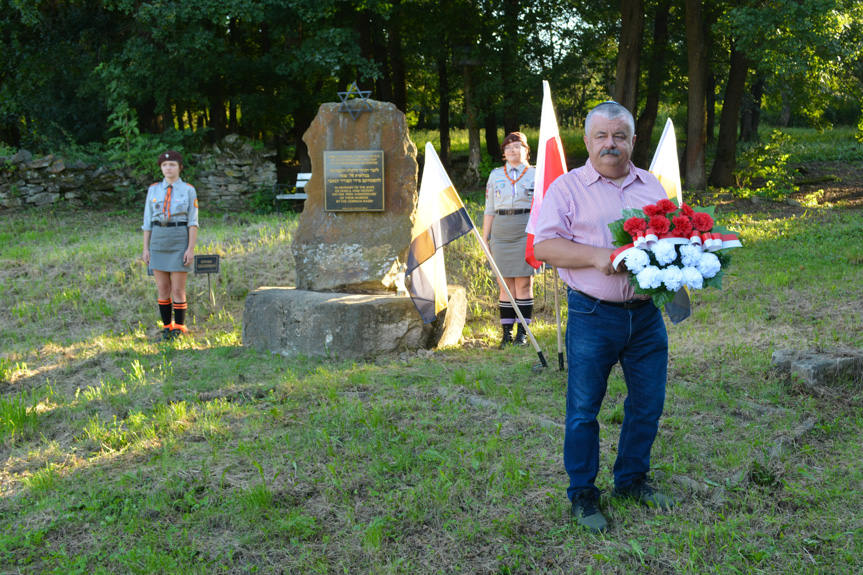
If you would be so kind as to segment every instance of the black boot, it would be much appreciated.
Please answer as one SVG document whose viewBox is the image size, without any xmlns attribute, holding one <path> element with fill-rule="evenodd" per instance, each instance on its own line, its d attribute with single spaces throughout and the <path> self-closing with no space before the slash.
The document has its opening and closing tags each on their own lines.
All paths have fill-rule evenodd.
<svg viewBox="0 0 863 575">
<path fill-rule="evenodd" d="M 503 337 L 498 349 L 504 349 L 507 345 L 511 345 L 513 343 L 512 332 L 512 324 L 502 324 L 503 333 Z"/>
<path fill-rule="evenodd" d="M 518 346 L 523 346 L 527 344 L 527 334 L 523 324 L 519 323 L 518 326 L 516 335 L 515 339 L 513 343 Z"/>
</svg>

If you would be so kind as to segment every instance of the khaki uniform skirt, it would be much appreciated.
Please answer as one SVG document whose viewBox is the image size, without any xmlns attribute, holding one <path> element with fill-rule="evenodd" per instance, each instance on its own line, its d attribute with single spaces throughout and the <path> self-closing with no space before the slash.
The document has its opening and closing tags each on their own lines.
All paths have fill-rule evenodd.
<svg viewBox="0 0 863 575">
<path fill-rule="evenodd" d="M 496 215 L 493 220 L 490 247 L 493 258 L 503 277 L 523 277 L 535 275 L 538 271 L 525 262 L 525 253 L 527 237 L 526 228 L 530 215 L 530 213 L 515 215 Z"/>
<path fill-rule="evenodd" d="M 154 225 L 152 229 L 149 247 L 150 251 L 150 269 L 167 272 L 192 272 L 192 266 L 183 266 L 183 254 L 189 248 L 188 226 L 166 227 Z"/>
</svg>

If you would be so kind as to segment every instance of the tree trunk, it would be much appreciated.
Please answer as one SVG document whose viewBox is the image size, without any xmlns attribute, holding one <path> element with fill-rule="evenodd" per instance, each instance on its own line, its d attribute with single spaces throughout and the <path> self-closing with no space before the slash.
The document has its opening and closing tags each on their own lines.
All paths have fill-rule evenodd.
<svg viewBox="0 0 863 575">
<path fill-rule="evenodd" d="M 638 84 L 640 71 L 639 66 L 641 59 L 641 49 L 643 40 L 644 22 L 644 5 L 643 0 L 621 0 L 621 29 L 619 41 L 614 99 L 629 110 L 634 116 L 637 111 Z"/>
<path fill-rule="evenodd" d="M 376 98 L 382 101 L 393 102 L 392 76 L 388 56 L 388 47 L 386 42 L 382 35 L 384 33 L 382 20 L 380 16 L 369 11 L 367 17 L 370 22 L 370 30 L 373 61 L 378 63 L 381 74 L 375 83 L 376 89 Z"/>
<path fill-rule="evenodd" d="M 791 109 L 790 100 L 786 91 L 781 91 L 782 107 L 780 115 L 779 124 L 782 127 L 788 127 L 790 121 L 791 113 Z"/>
<path fill-rule="evenodd" d="M 439 105 L 439 123 L 440 145 L 439 157 L 443 166 L 448 168 L 450 160 L 450 126 L 449 109 L 450 105 L 449 84 L 447 65 L 447 53 L 446 46 L 442 45 L 437 57 L 438 79 Z"/>
<path fill-rule="evenodd" d="M 714 73 L 708 71 L 707 80 L 706 101 L 707 119 L 706 124 L 707 140 L 708 144 L 712 143 L 714 140 L 716 97 L 715 93 L 716 83 L 716 77 Z"/>
<path fill-rule="evenodd" d="M 519 31 L 518 26 L 519 0 L 503 0 L 503 36 L 501 40 L 501 76 L 503 88 L 503 119 L 505 135 L 509 133 L 519 131 L 518 110 L 518 105 L 515 87 L 518 83 L 517 65 L 518 59 L 518 51 L 517 42 Z"/>
<path fill-rule="evenodd" d="M 393 0 L 394 11 L 390 21 L 388 39 L 388 51 L 392 80 L 392 101 L 402 113 L 407 113 L 406 65 L 402 48 L 402 32 L 403 20 L 401 12 L 401 0 Z"/>
<path fill-rule="evenodd" d="M 229 104 L 229 114 L 228 127 L 230 133 L 234 134 L 239 132 L 238 118 L 236 101 L 230 99 Z"/>
<path fill-rule="evenodd" d="M 732 42 L 728 83 L 725 92 L 715 159 L 709 182 L 712 186 L 724 188 L 733 185 L 734 181 L 733 172 L 736 164 L 737 130 L 739 114 L 746 83 L 746 77 L 749 66 L 749 62 L 743 53 L 739 52 Z"/>
<path fill-rule="evenodd" d="M 180 104 L 175 104 L 176 114 L 176 118 L 177 130 L 181 132 L 185 130 L 185 122 L 184 118 L 185 112 Z"/>
<path fill-rule="evenodd" d="M 706 185 L 705 157 L 706 153 L 706 107 L 707 61 L 704 24 L 702 9 L 702 0 L 685 0 L 686 12 L 686 26 L 689 78 L 688 89 L 687 138 L 685 164 L 686 184 L 689 189 L 704 189 Z"/>
<path fill-rule="evenodd" d="M 470 185 L 474 185 L 479 181 L 480 177 L 479 168 L 481 160 L 480 141 L 479 130 L 474 103 L 472 72 L 470 65 L 463 65 L 465 110 L 469 140 L 468 166 L 466 171 L 465 178 L 466 182 Z"/>
<path fill-rule="evenodd" d="M 757 140 L 758 136 L 758 126 L 760 119 L 760 112 L 763 93 L 764 81 L 764 76 L 758 76 L 752 85 L 748 94 L 744 94 L 741 112 L 739 141 L 748 142 Z"/>
<path fill-rule="evenodd" d="M 307 146 L 302 137 L 305 132 L 314 120 L 318 110 L 314 108 L 299 107 L 294 113 L 294 124 L 291 132 L 291 136 L 295 144 L 293 163 L 298 164 L 300 172 L 312 172 L 311 160 Z M 317 88 L 321 88 L 320 83 Z"/>
<path fill-rule="evenodd" d="M 500 143 L 498 136 L 496 118 L 494 112 L 489 112 L 484 119 L 484 128 L 485 132 L 486 148 L 489 155 L 494 161 L 501 156 Z"/>
<path fill-rule="evenodd" d="M 658 107 L 663 82 L 666 71 L 665 67 L 667 58 L 668 34 L 668 23 L 671 4 L 671 0 L 663 0 L 657 8 L 654 20 L 653 46 L 648 68 L 647 89 L 647 95 L 644 107 L 636 122 L 636 133 L 639 137 L 635 141 L 632 159 L 633 163 L 637 166 L 645 167 L 649 165 L 649 150 L 651 143 L 651 137 L 658 112 Z"/>
</svg>

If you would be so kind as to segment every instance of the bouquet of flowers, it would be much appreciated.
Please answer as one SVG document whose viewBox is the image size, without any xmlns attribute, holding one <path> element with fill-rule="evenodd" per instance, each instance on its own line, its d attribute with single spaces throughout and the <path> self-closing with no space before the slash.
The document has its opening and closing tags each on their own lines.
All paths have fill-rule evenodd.
<svg viewBox="0 0 863 575">
<path fill-rule="evenodd" d="M 623 209 L 622 218 L 609 224 L 617 250 L 613 252 L 611 259 L 615 269 L 622 265 L 632 273 L 630 279 L 636 293 L 650 295 L 658 308 L 673 300 L 675 292 L 684 287 L 699 289 L 706 287 L 722 288 L 722 276 L 731 264 L 729 249 L 742 246 L 738 237 L 726 228 L 715 223 L 713 215 L 714 207 L 695 208 L 663 199 L 655 204 L 645 206 L 641 209 Z"/>
</svg>

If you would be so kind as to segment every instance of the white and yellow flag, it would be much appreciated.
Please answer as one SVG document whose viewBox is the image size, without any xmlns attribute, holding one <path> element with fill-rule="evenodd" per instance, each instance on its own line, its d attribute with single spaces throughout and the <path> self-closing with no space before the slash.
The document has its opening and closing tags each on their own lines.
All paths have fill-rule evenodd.
<svg viewBox="0 0 863 575">
<path fill-rule="evenodd" d="M 425 323 L 435 321 L 437 314 L 447 306 L 447 284 L 442 246 L 473 230 L 474 225 L 431 143 L 426 143 L 425 161 L 407 261 L 406 276 L 406 288 Z"/>
<path fill-rule="evenodd" d="M 678 206 L 682 204 L 682 189 L 680 175 L 675 133 L 672 120 L 669 118 L 666 123 L 649 170 L 655 175 L 665 190 L 669 199 L 676 199 Z M 676 292 L 673 300 L 665 305 L 665 310 L 673 324 L 677 324 L 691 315 L 691 304 L 688 289 L 684 287 Z"/>
<path fill-rule="evenodd" d="M 678 158 L 675 133 L 672 120 L 669 118 L 666 123 L 649 170 L 657 177 L 666 191 L 668 198 L 677 199 L 678 205 L 682 204 L 682 192 Z"/>
</svg>

